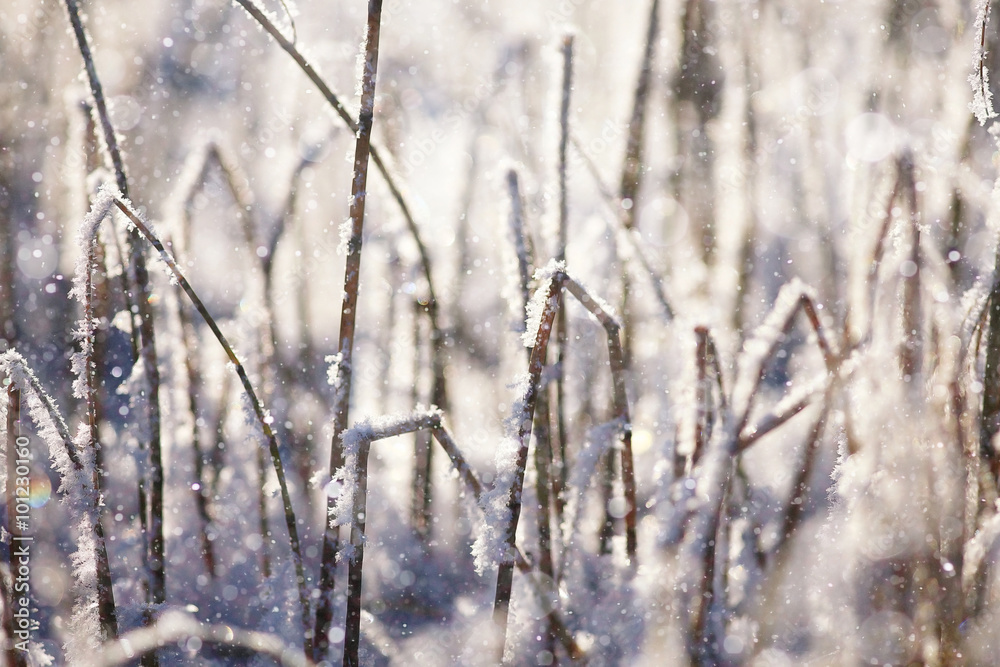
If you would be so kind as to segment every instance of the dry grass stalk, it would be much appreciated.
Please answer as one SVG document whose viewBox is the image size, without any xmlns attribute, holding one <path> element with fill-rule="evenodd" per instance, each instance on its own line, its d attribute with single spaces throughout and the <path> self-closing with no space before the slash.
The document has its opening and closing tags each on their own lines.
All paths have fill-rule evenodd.
<svg viewBox="0 0 1000 667">
<path fill-rule="evenodd" d="M 409 204 L 401 188 L 382 157 L 382 152 L 376 144 L 370 144 L 370 157 L 383 178 L 402 214 L 417 249 L 427 289 L 425 312 L 431 324 L 433 349 L 432 368 L 434 376 L 433 403 L 443 409 L 447 409 L 448 403 L 444 364 L 445 360 L 446 334 L 440 323 L 438 300 L 431 269 L 430 257 Z M 272 21 L 249 0 L 235 0 L 270 35 L 293 60 L 319 91 L 341 120 L 357 135 L 360 127 L 360 119 L 356 122 L 331 88 L 291 41 L 287 39 Z"/>
<path fill-rule="evenodd" d="M 534 416 L 539 394 L 543 390 L 542 373 L 545 363 L 548 344 L 557 313 L 562 306 L 563 290 L 569 291 L 601 324 L 607 332 L 613 387 L 615 418 L 625 424 L 622 435 L 621 467 L 626 507 L 625 518 L 626 554 L 634 567 L 637 548 L 635 484 L 624 361 L 619 335 L 620 325 L 588 292 L 555 263 L 556 268 L 545 288 L 544 303 L 532 349 L 525 392 L 521 400 L 523 413 L 517 416 L 517 440 L 519 444 L 514 469 L 514 481 L 507 497 L 508 524 L 504 529 L 505 553 L 499 565 L 494 603 L 494 622 L 505 639 L 512 590 L 516 548 L 515 539 L 521 508 L 521 496 Z"/>
<path fill-rule="evenodd" d="M 342 437 L 349 424 L 349 404 L 351 392 L 353 352 L 358 299 L 365 206 L 367 198 L 367 182 L 373 120 L 382 4 L 381 0 L 370 0 L 368 6 L 368 19 L 364 47 L 364 66 L 362 74 L 360 107 L 350 201 L 350 227 L 345 267 L 344 292 L 338 339 L 338 375 L 330 469 L 331 475 L 335 469 Z M 321 660 L 328 642 L 327 636 L 332 618 L 330 606 L 332 590 L 321 587 L 315 629 L 317 652 L 314 659 Z M 321 568 L 332 568 L 334 556 L 332 534 L 338 528 L 326 522 Z M 354 649 L 353 662 L 349 660 L 351 645 L 345 645 L 345 665 L 357 664 L 356 645 Z"/>
<path fill-rule="evenodd" d="M 233 365 L 245 391 L 267 442 L 272 464 L 278 480 L 296 576 L 305 644 L 308 649 L 311 645 L 308 633 L 310 624 L 309 599 L 296 519 L 281 459 L 277 437 L 271 426 L 272 419 L 264 410 L 250 381 L 244 366 L 237 356 L 216 322 L 188 281 L 174 259 L 166 250 L 161 242 L 141 219 L 121 198 L 116 196 L 113 203 L 129 220 L 142 237 L 153 246 L 210 329 Z"/>
<path fill-rule="evenodd" d="M 357 660 L 357 652 L 360 640 L 360 621 L 362 613 L 362 578 L 367 508 L 368 479 L 367 464 L 371 444 L 380 440 L 413 432 L 428 430 L 446 453 L 467 490 L 478 504 L 484 490 L 483 484 L 465 459 L 450 433 L 442 423 L 442 412 L 434 407 L 400 417 L 380 419 L 377 426 L 365 421 L 345 432 L 343 437 L 349 441 L 348 450 L 352 452 L 342 465 L 352 465 L 355 484 L 344 488 L 342 492 L 350 495 L 350 518 L 351 534 L 349 550 L 348 606 L 345 649 L 345 665 Z M 548 616 L 553 638 L 558 641 L 571 659 L 579 659 L 585 655 L 566 626 L 557 610 L 552 610 Z M 536 567 L 527 560 L 519 548 L 514 545 L 513 558 L 517 569 L 526 574 L 534 572 Z M 531 578 L 531 584 L 538 590 L 539 583 Z M 537 595 L 546 595 L 547 591 L 535 590 Z"/>
<path fill-rule="evenodd" d="M 613 194 L 602 178 L 593 160 L 583 148 L 577 138 L 573 137 L 572 142 L 587 169 L 612 217 L 618 237 L 622 241 L 622 245 L 627 246 L 632 259 L 637 259 L 645 277 L 649 279 L 655 297 L 663 313 L 664 320 L 674 319 L 674 309 L 667 297 L 662 276 L 655 268 L 642 245 L 642 238 L 638 231 L 625 229 L 621 213 L 623 209 L 621 196 Z"/>
</svg>

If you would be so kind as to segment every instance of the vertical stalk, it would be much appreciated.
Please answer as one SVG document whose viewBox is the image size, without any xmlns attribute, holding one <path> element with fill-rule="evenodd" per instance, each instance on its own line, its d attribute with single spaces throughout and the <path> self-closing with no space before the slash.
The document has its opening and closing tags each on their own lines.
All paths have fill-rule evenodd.
<svg viewBox="0 0 1000 667">
<path fill-rule="evenodd" d="M 428 432 L 418 430 L 414 435 L 414 470 L 411 486 L 411 523 L 418 538 L 422 543 L 428 539 L 430 530 L 429 501 L 430 473 L 432 463 L 431 442 Z M 421 312 L 424 307 L 415 299 L 413 316 L 414 336 L 413 382 L 411 386 L 411 403 L 418 406 L 423 400 L 421 393 L 421 370 L 425 361 L 421 352 L 420 342 L 422 338 Z"/>
<path fill-rule="evenodd" d="M 631 234 L 635 228 L 638 206 L 638 197 L 643 178 L 643 147 L 647 102 L 652 76 L 652 64 L 659 27 L 658 18 L 659 0 L 652 0 L 649 12 L 644 50 L 639 74 L 636 85 L 626 143 L 626 147 L 619 189 L 618 214 L 626 234 Z M 626 367 L 630 368 L 632 359 L 632 315 L 629 301 L 630 287 L 630 277 L 627 271 L 622 271 L 622 292 L 621 309 L 624 328 L 623 345 Z"/>
<path fill-rule="evenodd" d="M 201 531 L 202 555 L 207 573 L 211 577 L 215 577 L 215 558 L 212 538 L 209 533 L 212 521 L 209 509 L 209 501 L 212 495 L 205 476 L 205 468 L 206 458 L 204 454 L 198 423 L 198 393 L 202 380 L 198 358 L 198 339 L 196 331 L 187 310 L 180 306 L 181 298 L 178 286 L 178 307 L 177 312 L 182 332 L 182 342 L 185 348 L 185 369 L 188 385 L 188 406 L 192 419 L 192 438 L 191 445 L 193 460 L 195 485 L 195 501 L 202 527 Z"/>
<path fill-rule="evenodd" d="M 517 171 L 510 169 L 507 174 L 507 183 L 511 203 L 510 224 L 514 240 L 514 246 L 518 267 L 520 294 L 522 300 L 518 313 L 522 327 L 527 317 L 527 307 L 530 300 L 530 284 L 533 260 L 533 253 L 524 225 L 524 210 Z"/>
<path fill-rule="evenodd" d="M 368 477 L 368 462 L 371 442 L 364 439 L 359 445 L 357 455 L 358 477 L 351 527 L 351 541 L 353 552 L 349 560 L 348 577 L 348 594 L 345 632 L 344 667 L 359 667 L 360 627 L 362 598 L 361 596 L 364 548 L 365 544 L 364 536 L 365 532 Z"/>
<path fill-rule="evenodd" d="M 921 299 L 920 214 L 916 191 L 913 157 L 907 152 L 899 160 L 899 186 L 909 203 L 911 219 L 911 244 L 907 264 L 912 270 L 904 273 L 903 284 L 903 344 L 901 352 L 901 370 L 905 379 L 909 379 L 911 388 L 919 387 L 918 377 L 921 373 L 922 361 L 922 316 Z"/>
<path fill-rule="evenodd" d="M 382 2 L 378 0 L 369 0 L 361 99 L 352 182 L 350 213 L 351 230 L 345 267 L 344 292 L 338 340 L 338 351 L 340 355 L 340 385 L 337 390 L 331 451 L 330 473 L 334 472 L 340 459 L 341 437 L 348 427 L 348 415 L 351 387 L 353 351 L 360 270 L 367 180 L 373 120 Z M 315 629 L 316 651 L 314 658 L 317 662 L 324 658 L 328 645 L 327 635 L 332 618 L 332 593 L 337 527 L 331 526 L 328 519 L 324 537 L 321 566 L 329 576 L 321 577 L 320 606 L 317 612 Z M 328 510 L 333 510 L 333 498 L 328 500 Z"/>
<path fill-rule="evenodd" d="M 524 413 L 518 427 L 518 438 L 519 444 L 515 472 L 516 476 L 508 497 L 507 506 L 510 518 L 507 526 L 505 556 L 498 569 L 493 619 L 505 644 L 510 601 L 513 585 L 516 547 L 515 538 L 521 510 L 521 495 L 537 398 L 542 388 L 542 373 L 545 363 L 548 345 L 556 314 L 561 306 L 563 274 L 558 274 L 551 279 L 546 296 L 545 307 L 531 353 L 528 383 L 523 400 Z M 499 659 L 503 659 L 503 647 Z"/>
<path fill-rule="evenodd" d="M 558 157 L 559 163 L 559 224 L 556 260 L 565 263 L 568 227 L 567 151 L 569 140 L 569 118 L 572 83 L 574 37 L 570 34 L 564 37 L 562 48 L 563 61 L 562 80 L 562 91 L 560 113 L 560 137 Z M 555 332 L 556 337 L 555 402 L 555 420 L 556 452 L 552 451 L 551 443 L 552 439 L 548 439 L 548 449 L 553 454 L 558 453 L 558 487 L 565 488 L 567 482 L 568 468 L 566 464 L 566 450 L 567 438 L 565 414 L 565 369 L 568 335 L 568 325 L 565 309 L 560 309 L 556 316 Z M 553 460 L 551 453 L 547 460 Z M 556 518 L 561 522 L 561 515 Z"/>
<path fill-rule="evenodd" d="M 551 518 L 551 498 L 552 482 L 551 478 L 552 460 L 551 416 L 547 389 L 542 389 L 538 395 L 535 422 L 535 437 L 534 462 L 536 473 L 536 484 L 538 544 L 538 571 L 545 576 L 542 580 L 543 587 L 554 586 L 554 573 Z M 546 614 L 545 623 L 545 632 L 540 649 L 553 653 L 556 639 L 552 629 L 550 614 Z"/>
<path fill-rule="evenodd" d="M 83 327 L 85 356 L 83 368 L 79 370 L 84 376 L 86 403 L 86 421 L 88 430 L 87 441 L 94 451 L 93 485 L 98 503 L 101 495 L 101 477 L 103 473 L 103 457 L 98 435 L 98 394 L 95 362 L 94 357 L 95 322 L 93 301 L 94 297 L 94 277 L 96 260 L 97 240 L 92 239 L 93 246 L 86 250 L 86 279 L 83 296 Z M 117 621 L 110 569 L 103 532 L 102 514 L 99 503 L 94 512 L 94 529 L 99 537 L 98 545 L 99 551 L 96 564 L 98 583 L 98 601 L 103 634 L 106 639 L 117 638 Z M 149 659 L 155 663 L 155 655 Z"/>
<path fill-rule="evenodd" d="M 130 256 L 129 262 L 134 273 L 134 287 L 136 292 L 132 300 L 137 305 L 139 318 L 140 357 L 150 389 L 147 399 L 150 440 L 147 444 L 150 454 L 149 507 L 150 514 L 149 565 L 151 583 L 150 602 L 156 606 L 165 602 L 165 573 L 163 519 L 163 476 L 160 440 L 161 421 L 159 403 L 159 391 L 160 381 L 158 368 L 148 274 L 138 232 L 133 228 L 129 234 Z M 100 80 L 98 76 L 87 36 L 80 17 L 78 0 L 64 0 L 70 21 L 84 64 L 108 151 L 111 157 L 118 189 L 124 197 L 128 198 L 128 181 L 114 129 L 110 119 Z M 99 520 L 96 530 L 103 532 Z M 155 663 L 155 655 L 148 664 Z"/>
</svg>

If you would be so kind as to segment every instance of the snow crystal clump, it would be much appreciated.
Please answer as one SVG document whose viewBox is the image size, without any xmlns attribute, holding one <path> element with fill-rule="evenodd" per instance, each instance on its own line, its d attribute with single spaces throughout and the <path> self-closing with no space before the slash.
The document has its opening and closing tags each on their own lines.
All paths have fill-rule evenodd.
<svg viewBox="0 0 1000 667">
<path fill-rule="evenodd" d="M 325 360 L 329 365 L 327 372 L 327 384 L 338 390 L 342 385 L 343 377 L 342 361 L 343 363 L 343 353 L 337 353 L 337 354 L 325 356 Z"/>
<path fill-rule="evenodd" d="M 521 337 L 525 347 L 534 347 L 544 312 L 550 304 L 550 292 L 552 280 L 557 273 L 564 273 L 566 269 L 566 263 L 562 261 L 557 261 L 553 259 L 545 266 L 536 271 L 534 277 L 537 287 L 536 291 L 527 305 L 525 330 Z"/>
<path fill-rule="evenodd" d="M 350 243 L 353 233 L 353 220 L 349 217 L 343 220 L 339 227 L 339 242 L 337 248 L 337 253 L 340 255 L 347 255 L 349 251 Z"/>
<path fill-rule="evenodd" d="M 990 0 L 979 0 L 974 30 L 976 44 L 974 64 L 974 73 L 968 78 L 974 93 L 969 109 L 976 117 L 980 125 L 985 125 L 987 121 L 997 116 L 992 104 L 992 92 L 989 85 L 989 73 L 984 61 L 986 54 L 983 50 L 979 36 L 984 33 L 990 4 Z"/>
<path fill-rule="evenodd" d="M 506 544 L 511 527 L 512 518 L 509 507 L 514 485 L 519 475 L 518 462 L 521 446 L 520 435 L 530 424 L 527 402 L 531 379 L 529 374 L 523 374 L 513 386 L 518 397 L 513 403 L 511 416 L 505 422 L 505 434 L 495 454 L 496 475 L 493 486 L 482 494 L 480 501 L 483 517 L 478 536 L 472 550 L 477 573 L 482 575 L 485 570 L 497 566 L 507 557 Z"/>
<path fill-rule="evenodd" d="M 443 414 L 437 407 L 423 408 L 419 406 L 413 412 L 406 414 L 362 419 L 341 435 L 342 449 L 344 465 L 335 471 L 327 486 L 334 501 L 330 514 L 330 526 L 335 527 L 353 523 L 356 491 L 359 479 L 362 447 L 374 441 L 438 425 Z M 342 552 L 341 557 L 349 555 Z"/>
<path fill-rule="evenodd" d="M 502 439 L 495 458 L 497 473 L 493 487 L 481 495 L 480 504 L 483 514 L 483 521 L 477 538 L 472 548 L 476 572 L 481 576 L 487 569 L 497 567 L 507 556 L 507 541 L 512 518 L 509 506 L 512 490 L 517 474 L 517 462 L 520 443 L 517 438 L 507 436 Z"/>
</svg>

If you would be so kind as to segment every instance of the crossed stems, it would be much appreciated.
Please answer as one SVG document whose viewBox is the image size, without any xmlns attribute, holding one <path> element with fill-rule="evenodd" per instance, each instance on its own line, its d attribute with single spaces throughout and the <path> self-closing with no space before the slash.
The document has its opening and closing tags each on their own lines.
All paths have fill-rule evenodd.
<svg viewBox="0 0 1000 667">
<path fill-rule="evenodd" d="M 509 521 L 506 527 L 504 557 L 499 567 L 494 605 L 494 621 L 505 640 L 513 582 L 513 570 L 517 562 L 515 538 L 521 507 L 521 498 L 536 401 L 542 386 L 542 373 L 545 366 L 547 348 L 556 316 L 562 305 L 563 289 L 569 291 L 599 322 L 606 329 L 613 385 L 614 418 L 622 424 L 621 472 L 626 504 L 625 524 L 627 556 L 634 566 L 637 548 L 636 531 L 636 490 L 631 442 L 631 431 L 628 401 L 626 393 L 625 363 L 619 334 L 621 328 L 616 319 L 574 279 L 563 270 L 561 263 L 557 264 L 548 286 L 545 303 L 529 362 L 529 379 L 523 400 L 524 414 L 518 426 L 519 447 L 516 461 L 515 478 L 507 500 Z"/>
</svg>

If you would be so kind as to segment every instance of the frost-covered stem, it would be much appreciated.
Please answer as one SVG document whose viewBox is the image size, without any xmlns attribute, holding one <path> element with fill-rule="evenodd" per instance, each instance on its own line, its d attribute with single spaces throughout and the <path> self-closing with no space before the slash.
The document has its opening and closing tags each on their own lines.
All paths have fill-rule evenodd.
<svg viewBox="0 0 1000 667">
<path fill-rule="evenodd" d="M 126 196 L 128 191 L 127 178 L 121 153 L 107 107 L 102 85 L 97 73 L 87 35 L 81 19 L 77 0 L 64 0 L 68 13 L 70 22 L 82 57 L 104 137 L 112 161 L 118 189 Z"/>
<path fill-rule="evenodd" d="M 347 667 L 359 667 L 360 625 L 362 610 L 361 597 L 363 561 L 365 542 L 366 507 L 368 478 L 368 461 L 371 441 L 365 440 L 359 444 L 357 456 L 358 475 L 356 487 L 350 539 L 354 551 L 349 559 L 348 576 L 348 588 L 343 665 Z"/>
<path fill-rule="evenodd" d="M 561 103 L 560 110 L 560 137 L 558 155 L 559 219 L 556 261 L 565 262 L 567 248 L 568 218 L 567 152 L 570 134 L 570 106 L 572 86 L 574 37 L 571 33 L 563 36 L 562 51 L 563 58 Z M 556 336 L 556 353 L 554 387 L 555 391 L 555 432 L 560 470 L 560 482 L 565 479 L 567 451 L 566 405 L 565 394 L 565 371 L 568 341 L 568 320 L 565 310 L 560 309 L 556 316 L 555 330 Z M 550 430 L 547 447 L 552 452 L 552 439 Z M 547 459 L 552 460 L 551 453 Z M 557 520 L 563 521 L 560 515 Z"/>
<path fill-rule="evenodd" d="M 614 535 L 614 517 L 610 511 L 614 497 L 614 453 L 609 449 L 600 457 L 600 498 L 604 513 L 598 532 L 598 554 L 607 555 L 612 552 L 612 542 Z"/>
<path fill-rule="evenodd" d="M 563 65 L 562 72 L 562 90 L 560 112 L 560 138 L 558 152 L 558 169 L 559 211 L 557 245 L 555 260 L 565 262 L 568 225 L 567 159 L 567 151 L 569 140 L 569 119 L 572 84 L 573 52 L 574 35 L 568 34 L 563 37 L 562 48 Z"/>
<path fill-rule="evenodd" d="M 537 505 L 536 509 L 538 538 L 538 549 L 537 562 L 539 571 L 547 577 L 544 581 L 555 581 L 555 569 L 554 571 L 551 519 L 552 463 L 552 441 L 549 393 L 545 387 L 539 391 L 536 399 L 534 462 L 536 477 L 535 483 Z M 553 653 L 556 639 L 549 620 L 549 614 L 546 614 L 545 624 L 546 628 L 539 648 Z M 561 517 L 556 518 L 561 522 Z"/>
<path fill-rule="evenodd" d="M 433 349 L 432 367 L 434 375 L 433 403 L 445 411 L 448 405 L 445 372 L 446 333 L 440 325 L 438 302 L 432 276 L 430 257 L 410 208 L 402 191 L 383 159 L 378 145 L 370 144 L 370 158 L 383 177 L 394 200 L 400 209 L 417 249 L 427 288 L 427 301 L 425 311 L 431 324 Z M 354 133 L 358 133 L 363 119 L 354 120 L 333 91 L 292 42 L 288 40 L 266 15 L 255 6 L 251 0 L 234 0 L 251 15 L 293 60 L 316 87 L 338 116 Z"/>
<path fill-rule="evenodd" d="M 636 522 L 637 518 L 636 491 L 633 456 L 631 442 L 631 424 L 627 390 L 627 371 L 624 351 L 622 347 L 619 324 L 581 285 L 571 278 L 565 277 L 565 287 L 604 327 L 608 339 L 609 361 L 613 384 L 614 418 L 622 423 L 621 471 L 624 495 L 627 506 L 625 518 L 626 534 L 626 552 L 630 560 L 634 565 L 637 548 Z"/>
<path fill-rule="evenodd" d="M 562 301 L 562 274 L 557 274 L 551 280 L 545 295 L 544 308 L 532 348 L 527 386 L 523 400 L 523 412 L 517 425 L 517 437 L 519 445 L 515 464 L 513 484 L 507 499 L 508 524 L 504 529 L 505 548 L 502 560 L 499 564 L 494 604 L 494 621 L 505 643 L 510 600 L 513 584 L 513 572 L 515 561 L 515 538 L 520 515 L 522 489 L 537 396 L 541 388 L 541 375 L 545 365 L 546 353 L 555 318 Z M 501 647 L 500 661 L 504 655 Z"/>
<path fill-rule="evenodd" d="M 84 355 L 82 368 L 78 369 L 84 381 L 86 424 L 89 445 L 93 450 L 94 461 L 92 485 L 99 498 L 101 491 L 101 477 L 103 473 L 103 461 L 102 450 L 98 437 L 98 392 L 95 361 L 96 323 L 93 303 L 94 293 L 94 273 L 98 266 L 97 251 L 99 247 L 94 227 L 95 238 L 90 239 L 84 251 L 86 264 L 83 292 L 83 324 L 82 328 Z M 95 508 L 94 529 L 99 537 L 98 546 L 99 553 L 96 565 L 99 584 L 98 589 L 101 622 L 103 633 L 107 639 L 117 637 L 117 625 L 111 573 L 104 538 L 102 516 L 99 508 Z M 154 594 L 158 590 L 154 587 L 149 593 Z M 155 664 L 155 658 L 151 658 L 148 662 Z M 162 549 L 162 523 L 160 532 Z M 153 574 L 151 583 L 157 580 Z M 154 596 L 151 602 L 158 603 Z M 140 497 L 143 490 L 140 484 Z"/>
<path fill-rule="evenodd" d="M 74 359 L 73 370 L 79 376 L 74 383 L 74 393 L 85 400 L 85 446 L 93 451 L 94 462 L 90 483 L 95 492 L 94 503 L 93 529 L 97 537 L 97 587 L 99 614 L 103 635 L 107 638 L 114 638 L 117 634 L 117 623 L 112 583 L 101 518 L 100 502 L 102 466 L 101 448 L 98 438 L 97 410 L 98 402 L 94 357 L 96 322 L 93 305 L 94 275 L 97 266 L 97 221 L 92 227 L 83 229 L 80 240 L 83 245 L 83 264 L 76 278 L 78 294 L 83 306 L 83 316 L 80 329 L 77 333 L 82 339 L 82 354 Z M 105 216 L 110 209 L 107 203 L 100 204 Z"/>
<path fill-rule="evenodd" d="M 652 268 L 652 264 L 642 246 L 641 236 L 635 230 L 631 232 L 623 227 L 621 214 L 622 202 L 620 197 L 612 193 L 608 186 L 604 183 L 593 160 L 580 144 L 575 136 L 572 142 L 597 187 L 602 199 L 611 211 L 618 231 L 619 237 L 623 239 L 649 279 L 655 296 L 667 320 L 674 319 L 674 310 L 666 295 L 661 276 Z"/>
<path fill-rule="evenodd" d="M 268 519 L 267 500 L 268 494 L 265 490 L 267 475 L 266 463 L 263 449 L 255 446 L 256 456 L 256 464 L 258 475 L 258 527 L 263 543 L 261 547 L 261 575 L 266 579 L 271 577 L 271 565 L 270 554 L 271 532 Z"/>
<path fill-rule="evenodd" d="M 367 181 L 374 108 L 382 0 L 369 0 L 367 30 L 364 44 L 365 54 L 362 74 L 360 107 L 351 191 L 350 210 L 350 234 L 345 265 L 344 291 L 338 339 L 338 352 L 340 356 L 340 384 L 337 388 L 331 456 L 331 475 L 343 433 L 347 430 L 352 377 L 353 350 L 357 309 Z M 315 636 L 318 641 L 316 657 L 317 662 L 325 652 L 331 618 L 317 614 Z M 327 521 L 321 567 L 333 567 L 328 561 L 336 556 L 329 549 L 333 541 L 332 533 L 339 529 Z M 320 598 L 332 595 L 332 591 L 321 587 Z M 345 651 L 345 665 L 349 663 Z M 328 508 L 333 509 L 331 498 Z"/>
<path fill-rule="evenodd" d="M 992 92 L 989 85 L 989 74 L 986 62 L 988 53 L 987 48 L 987 28 L 992 0 L 979 0 L 975 25 L 978 35 L 978 47 L 976 51 L 976 60 L 977 72 L 970 77 L 974 95 L 970 108 L 973 112 L 980 125 L 985 125 L 986 121 L 997 116 L 992 104 Z"/>
<path fill-rule="evenodd" d="M 652 0 L 646 32 L 646 39 L 638 78 L 636 84 L 619 187 L 618 210 L 621 224 L 627 234 L 631 234 L 635 228 L 636 215 L 638 208 L 638 196 L 642 181 L 643 170 L 642 166 L 645 123 L 648 96 L 652 74 L 652 63 L 658 32 L 658 14 L 659 0 Z M 622 274 L 621 312 L 624 324 L 624 348 L 626 363 L 630 367 L 632 356 L 632 315 L 629 296 L 631 292 L 627 267 Z"/>
<path fill-rule="evenodd" d="M 37 378 L 20 354 L 12 350 L 0 355 L 0 371 L 5 372 L 15 387 L 27 395 L 32 418 L 49 447 L 50 455 L 61 478 L 60 492 L 66 495 L 73 520 L 93 532 L 93 540 L 89 535 L 81 534 L 80 554 L 84 560 L 93 559 L 95 569 L 94 598 L 81 601 L 77 612 L 86 615 L 94 605 L 97 609 L 97 619 L 104 639 L 117 637 L 117 621 L 111 576 L 100 513 L 101 500 L 99 490 L 93 486 L 96 476 L 91 459 L 86 458 L 87 452 L 77 451 L 78 445 L 71 436 L 68 428 L 52 399 L 42 388 Z M 79 568 L 74 568 L 77 584 L 83 594 L 89 598 L 90 589 L 86 582 L 86 574 L 81 578 Z"/>
<path fill-rule="evenodd" d="M 337 563 L 336 555 L 340 550 L 339 528 L 330 528 L 330 523 L 327 517 L 324 534 L 320 566 L 319 587 L 321 594 L 317 602 L 317 606 L 315 622 L 313 659 L 318 662 L 325 659 L 329 646 L 328 633 L 332 621 L 334 605 L 333 592 L 335 588 Z M 342 446 L 334 445 L 331 452 L 331 470 L 339 469 L 345 465 Z M 329 517 L 329 503 L 326 516 Z"/>
<path fill-rule="evenodd" d="M 696 345 L 695 358 L 696 379 L 695 384 L 694 448 L 686 463 L 685 472 L 689 476 L 703 453 L 711 432 L 712 419 L 710 402 L 711 398 L 711 387 L 707 375 L 708 362 L 707 357 L 708 329 L 699 325 L 695 330 Z"/>
<path fill-rule="evenodd" d="M 909 203 L 911 216 L 911 244 L 908 260 L 912 265 L 912 273 L 903 277 L 903 343 L 900 355 L 900 365 L 903 376 L 910 379 L 910 386 L 915 388 L 919 386 L 917 378 L 921 372 L 922 360 L 921 266 L 920 247 L 920 212 L 915 181 L 913 157 L 908 151 L 898 160 L 898 183 Z"/>
<path fill-rule="evenodd" d="M 343 490 L 353 497 L 350 518 L 351 531 L 350 540 L 351 546 L 348 571 L 348 584 L 344 658 L 345 667 L 355 667 L 359 666 L 360 626 L 362 611 L 362 581 L 364 549 L 366 540 L 365 532 L 368 478 L 368 461 L 371 443 L 375 441 L 416 431 L 440 427 L 440 412 L 435 409 L 419 412 L 397 419 L 386 420 L 374 425 L 368 422 L 341 433 L 344 449 L 354 451 L 354 479 L 345 479 L 345 485 L 354 487 Z"/>
<path fill-rule="evenodd" d="M 432 427 L 432 433 L 450 459 L 453 466 L 474 498 L 478 502 L 483 492 L 482 484 L 471 467 L 467 462 L 448 430 L 442 426 L 438 425 Z"/>
<path fill-rule="evenodd" d="M 430 519 L 429 513 L 430 503 L 425 501 L 428 497 L 430 485 L 431 457 L 431 444 L 429 434 L 419 430 L 414 436 L 414 451 L 413 474 L 411 479 L 410 520 L 418 539 L 425 540 L 429 537 Z M 411 385 L 411 403 L 416 405 L 422 402 L 420 384 L 421 371 L 424 362 L 419 342 L 422 338 L 421 304 L 414 299 L 413 339 L 415 344 L 413 359 L 413 381 Z"/>
<path fill-rule="evenodd" d="M 150 454 L 150 540 L 151 602 L 156 605 L 165 602 L 165 573 L 163 519 L 163 476 L 160 440 L 161 421 L 159 402 L 160 381 L 155 343 L 154 322 L 147 268 L 138 237 L 133 231 L 130 235 L 130 264 L 134 273 L 139 322 L 140 345 L 139 349 L 149 390 L 147 401 L 150 439 L 148 443 Z M 65 0 L 70 22 L 82 57 L 104 137 L 113 165 L 117 187 L 124 197 L 128 199 L 128 182 L 123 161 L 94 62 L 87 35 L 81 20 L 77 0 Z"/>
<path fill-rule="evenodd" d="M 519 310 L 519 316 L 524 321 L 527 317 L 527 308 L 530 301 L 530 284 L 532 269 L 532 254 L 524 223 L 524 209 L 520 189 L 518 174 L 516 170 L 510 169 L 507 173 L 507 182 L 511 208 L 509 221 L 514 241 L 514 248 L 518 266 L 518 283 L 522 300 Z"/>
<path fill-rule="evenodd" d="M 205 461 L 198 422 L 198 393 L 202 383 L 202 376 L 198 359 L 199 350 L 196 330 L 187 309 L 181 307 L 180 288 L 177 287 L 178 301 L 177 313 L 182 333 L 181 342 L 185 349 L 185 369 L 188 387 L 187 401 L 192 420 L 191 445 L 193 459 L 194 477 L 197 487 L 194 498 L 202 527 L 201 534 L 201 550 L 207 573 L 211 577 L 215 577 L 215 559 L 213 541 L 209 536 L 211 521 L 209 509 L 210 490 L 206 482 L 204 470 Z"/>
<path fill-rule="evenodd" d="M 444 333 L 438 326 L 437 302 L 431 297 L 425 306 L 431 331 L 431 355 L 430 360 L 432 373 L 431 404 L 446 412 L 450 407 L 445 376 L 446 370 L 446 347 L 447 341 Z M 428 455 L 425 462 L 424 477 L 423 512 L 429 523 L 432 495 L 432 480 L 431 476 L 433 459 L 433 448 L 428 446 Z"/>
<path fill-rule="evenodd" d="M 143 237 L 157 250 L 162 261 L 166 264 L 176 280 L 204 320 L 234 366 L 267 441 L 271 459 L 279 484 L 296 575 L 307 653 L 311 648 L 311 640 L 306 629 L 310 626 L 309 600 L 296 519 L 281 459 L 277 438 L 270 425 L 272 420 L 265 413 L 244 367 L 216 322 L 188 281 L 174 259 L 165 249 L 161 242 L 135 212 L 116 196 L 114 203 L 127 217 Z"/>
<path fill-rule="evenodd" d="M 14 597 L 8 577 L 13 577 L 18 569 L 18 558 L 15 553 L 15 539 L 21 536 L 22 532 L 16 519 L 16 461 L 18 457 L 17 439 L 20 420 L 21 391 L 12 383 L 7 386 L 6 431 L 6 461 L 7 465 L 6 478 L 7 525 L 12 537 L 7 546 L 9 571 L 0 573 L 0 583 L 3 587 L 2 595 L 3 613 L 2 619 L 5 638 L 4 642 L 8 667 L 27 667 L 27 652 L 15 649 L 14 619 L 13 614 L 14 606 Z"/>
<path fill-rule="evenodd" d="M 643 146 L 647 102 L 652 76 L 652 62 L 659 29 L 658 18 L 659 0 L 652 0 L 650 7 L 646 33 L 646 39 L 639 74 L 636 85 L 627 137 L 625 154 L 619 190 L 620 199 L 630 201 L 631 205 L 622 208 L 622 222 L 629 231 L 634 227 L 637 207 L 637 198 L 642 181 L 642 168 Z"/>
</svg>

